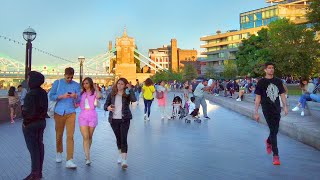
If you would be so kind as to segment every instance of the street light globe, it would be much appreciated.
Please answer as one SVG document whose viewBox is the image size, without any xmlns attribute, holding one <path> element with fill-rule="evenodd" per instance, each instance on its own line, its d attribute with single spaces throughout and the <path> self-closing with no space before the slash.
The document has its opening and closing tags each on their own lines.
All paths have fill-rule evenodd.
<svg viewBox="0 0 320 180">
<path fill-rule="evenodd" d="M 33 29 L 29 27 L 30 28 L 26 28 L 28 29 L 24 30 L 23 34 L 23 38 L 27 41 L 33 41 L 36 37 L 37 34 L 34 29 Z"/>
<path fill-rule="evenodd" d="M 82 63 L 85 61 L 85 57 L 83 56 L 79 56 L 78 59 L 79 62 Z"/>
</svg>

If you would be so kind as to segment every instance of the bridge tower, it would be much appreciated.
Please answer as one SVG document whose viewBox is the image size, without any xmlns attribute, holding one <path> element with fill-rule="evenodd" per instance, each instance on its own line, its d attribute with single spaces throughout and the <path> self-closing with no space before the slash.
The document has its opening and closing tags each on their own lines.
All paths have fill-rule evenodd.
<svg viewBox="0 0 320 180">
<path fill-rule="evenodd" d="M 116 52 L 117 50 L 116 58 L 115 73 L 116 77 L 123 77 L 130 81 L 134 83 L 137 76 L 136 71 L 136 65 L 134 61 L 135 42 L 134 38 L 130 37 L 128 37 L 127 32 L 125 27 L 124 32 L 122 37 L 116 39 Z"/>
</svg>

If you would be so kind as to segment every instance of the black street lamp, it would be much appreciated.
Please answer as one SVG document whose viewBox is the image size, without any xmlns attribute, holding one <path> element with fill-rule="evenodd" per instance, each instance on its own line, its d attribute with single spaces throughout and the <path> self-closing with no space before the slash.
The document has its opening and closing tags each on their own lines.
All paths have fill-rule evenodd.
<svg viewBox="0 0 320 180">
<path fill-rule="evenodd" d="M 85 57 L 84 56 L 80 56 L 79 58 L 78 56 L 78 60 L 80 63 L 80 85 L 82 86 L 83 72 L 83 64 L 85 60 Z"/>
<path fill-rule="evenodd" d="M 32 44 L 31 42 L 35 39 L 37 34 L 34 29 L 33 29 L 29 27 L 23 33 L 23 38 L 27 41 L 26 48 L 26 53 L 25 70 L 25 80 L 27 80 L 28 73 L 31 71 L 32 53 Z"/>
</svg>

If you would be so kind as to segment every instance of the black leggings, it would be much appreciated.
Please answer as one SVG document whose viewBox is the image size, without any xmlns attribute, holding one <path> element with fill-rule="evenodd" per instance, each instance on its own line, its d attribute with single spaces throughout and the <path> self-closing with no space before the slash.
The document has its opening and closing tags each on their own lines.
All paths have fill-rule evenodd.
<svg viewBox="0 0 320 180">
<path fill-rule="evenodd" d="M 112 128 L 116 137 L 117 142 L 117 146 L 120 151 L 121 149 L 121 153 L 127 153 L 128 149 L 127 138 L 128 132 L 130 125 L 130 120 L 126 120 L 124 121 L 121 119 L 113 119 L 111 125 Z"/>
<path fill-rule="evenodd" d="M 277 134 L 278 134 L 280 118 L 281 118 L 280 114 L 276 114 L 269 115 L 271 114 L 265 114 L 264 112 L 264 116 L 267 122 L 270 131 L 269 138 L 268 136 L 267 142 L 271 144 L 272 146 L 273 155 L 276 156 L 278 156 L 279 151 L 278 153 L 277 140 Z"/>
<path fill-rule="evenodd" d="M 150 117 L 151 107 L 152 101 L 154 100 L 150 100 L 144 99 L 144 104 L 145 106 L 144 113 L 148 115 L 148 117 Z"/>
</svg>

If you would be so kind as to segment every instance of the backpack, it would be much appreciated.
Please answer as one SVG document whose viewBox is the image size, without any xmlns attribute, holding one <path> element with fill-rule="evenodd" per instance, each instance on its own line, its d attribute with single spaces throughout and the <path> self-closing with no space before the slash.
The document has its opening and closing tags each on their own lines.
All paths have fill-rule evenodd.
<svg viewBox="0 0 320 180">
<path fill-rule="evenodd" d="M 162 99 L 164 96 L 164 92 L 162 91 L 158 92 L 157 90 L 156 93 L 156 98 L 158 99 Z"/>
</svg>

